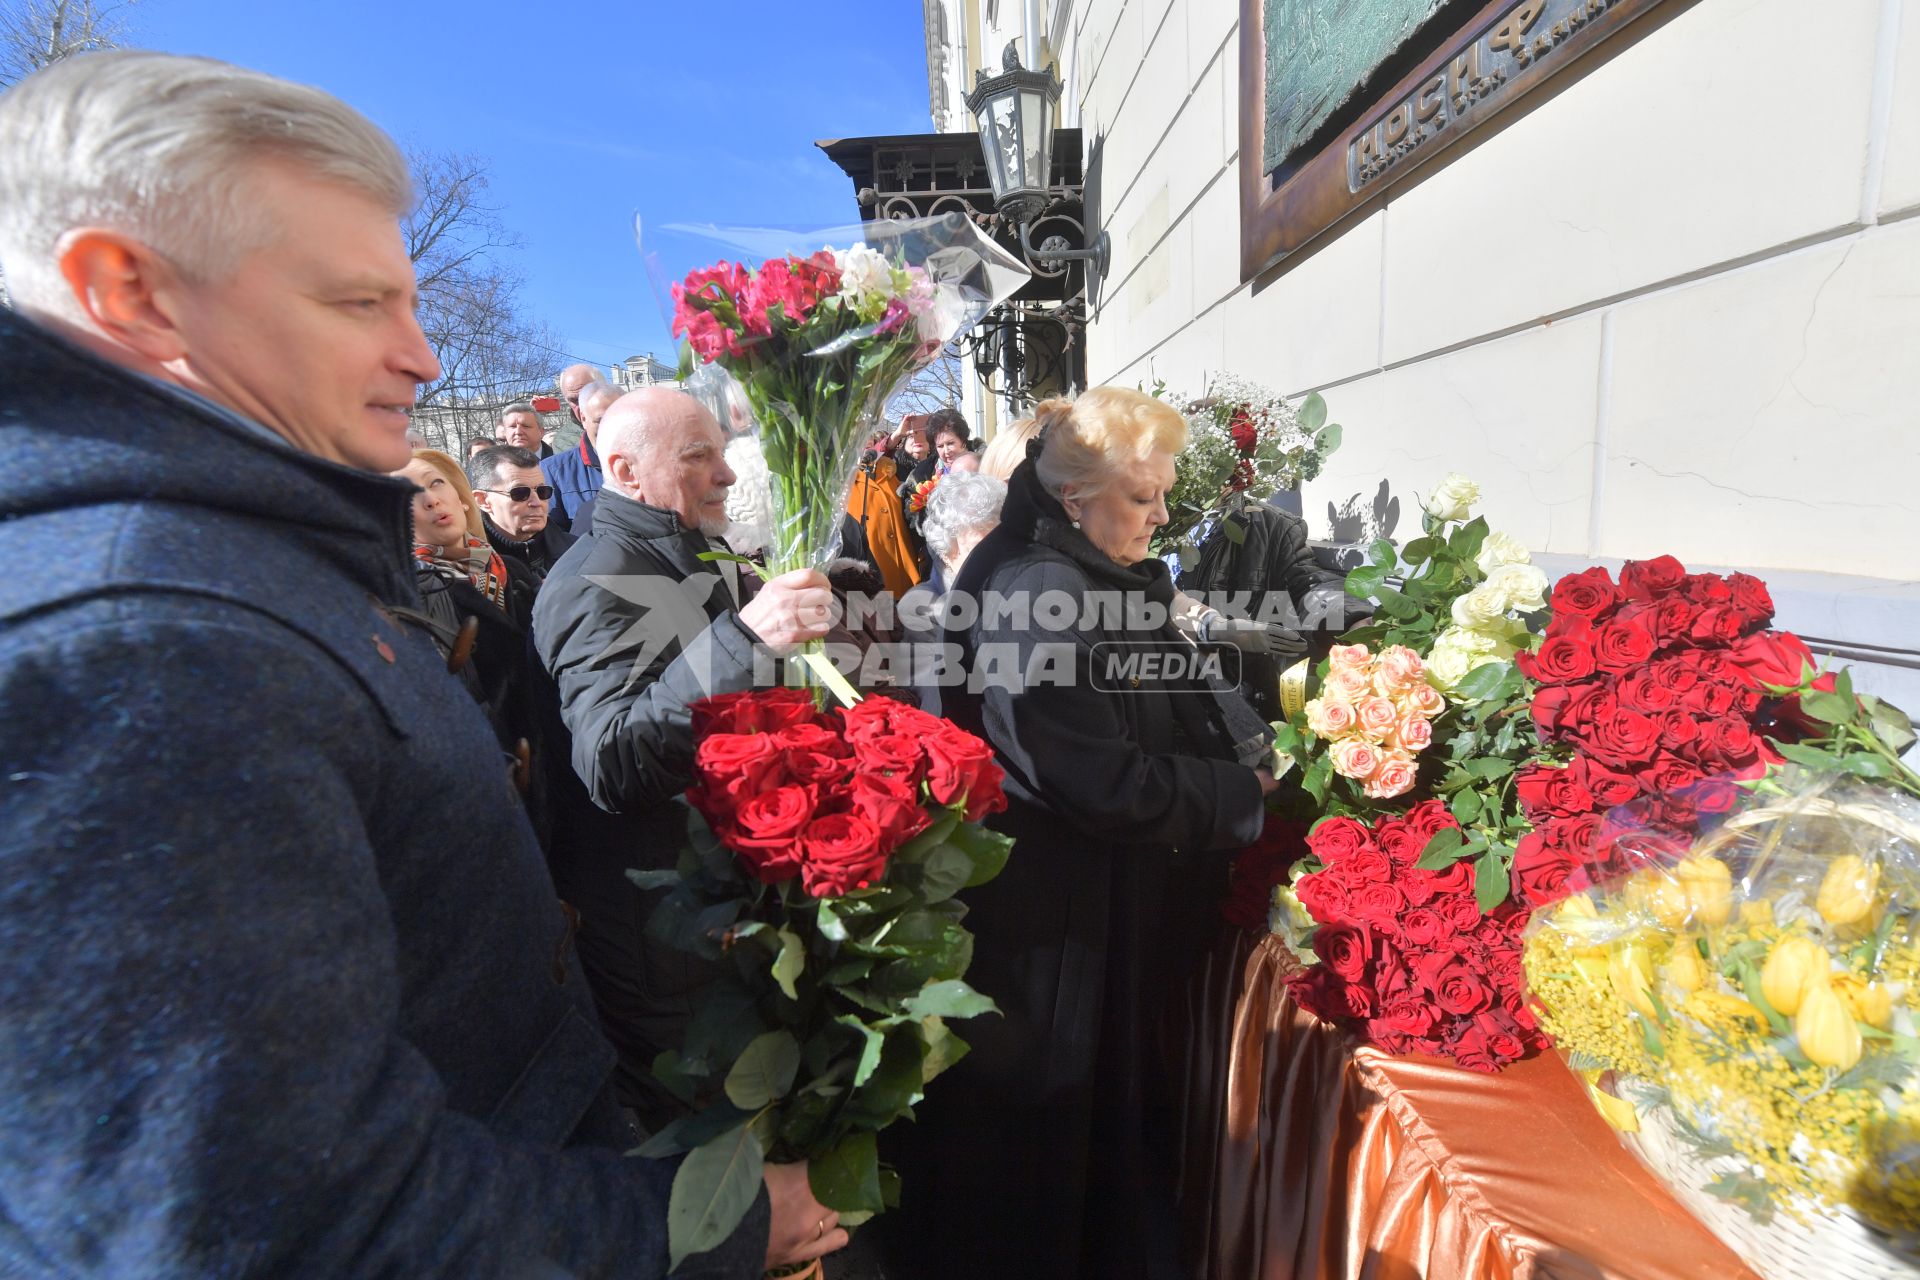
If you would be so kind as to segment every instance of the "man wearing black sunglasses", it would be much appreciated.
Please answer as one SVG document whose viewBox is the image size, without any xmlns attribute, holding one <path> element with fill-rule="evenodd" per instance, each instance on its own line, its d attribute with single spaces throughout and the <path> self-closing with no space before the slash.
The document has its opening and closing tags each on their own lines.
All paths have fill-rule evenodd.
<svg viewBox="0 0 1920 1280">
<path fill-rule="evenodd" d="M 540 469 L 538 457 L 528 449 L 502 444 L 476 453 L 467 464 L 467 474 L 483 516 L 486 535 L 497 552 L 526 564 L 541 581 L 561 555 L 576 539 L 551 523 L 548 516 L 554 492 Z"/>
</svg>

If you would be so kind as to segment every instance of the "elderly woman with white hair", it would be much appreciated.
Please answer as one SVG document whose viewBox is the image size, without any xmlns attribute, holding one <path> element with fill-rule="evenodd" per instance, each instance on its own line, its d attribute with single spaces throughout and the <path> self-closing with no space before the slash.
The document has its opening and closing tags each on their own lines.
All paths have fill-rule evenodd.
<svg viewBox="0 0 1920 1280">
<path fill-rule="evenodd" d="M 1264 796 L 1273 789 L 1268 728 L 1225 682 L 1123 662 L 1130 653 L 1188 657 L 1198 653 L 1165 622 L 1175 595 L 1165 565 L 1147 554 L 1187 431 L 1171 407 L 1130 389 L 1100 388 L 1038 407 L 1039 432 L 1011 479 L 1000 522 L 963 561 L 943 615 L 968 681 L 940 689 L 949 718 L 988 740 L 1004 768 L 1009 809 L 992 824 L 1018 841 L 1004 873 L 966 896 L 976 947 L 967 980 L 994 997 L 1004 1016 L 968 1024 L 969 1055 L 946 1074 L 932 1104 L 895 1140 L 908 1202 L 876 1224 L 901 1275 L 1185 1276 L 1174 1202 L 1176 1094 L 1159 1056 L 1162 1028 L 1180 982 L 1212 936 L 1212 907 L 1225 884 L 1228 851 L 1253 843 L 1264 825 Z"/>
<path fill-rule="evenodd" d="M 942 478 L 927 504 L 923 525 L 923 536 L 934 563 L 928 586 L 943 595 L 969 553 L 998 525 L 1008 489 L 1004 481 L 975 472 L 955 471 Z"/>
</svg>

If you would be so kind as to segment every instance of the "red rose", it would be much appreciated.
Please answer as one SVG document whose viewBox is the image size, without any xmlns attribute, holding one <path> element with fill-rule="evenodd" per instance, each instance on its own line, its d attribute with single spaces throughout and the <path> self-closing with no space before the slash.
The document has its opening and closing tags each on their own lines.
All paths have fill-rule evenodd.
<svg viewBox="0 0 1920 1280">
<path fill-rule="evenodd" d="M 1562 738 L 1580 738 L 1589 731 L 1594 714 L 1604 699 L 1610 696 L 1603 685 L 1596 683 L 1541 687 L 1532 699 L 1532 716 L 1542 734 Z"/>
<path fill-rule="evenodd" d="M 1750 575 L 1736 572 L 1730 575 L 1727 580 L 1730 590 L 1730 603 L 1733 608 L 1744 616 L 1750 625 L 1763 625 L 1772 619 L 1776 608 L 1764 581 Z"/>
<path fill-rule="evenodd" d="M 1397 926 L 1399 917 L 1406 909 L 1406 900 L 1400 889 L 1391 884 L 1367 884 L 1350 895 L 1350 910 L 1353 917 L 1362 924 L 1385 931 L 1393 931 Z"/>
<path fill-rule="evenodd" d="M 1476 1013 L 1489 1007 L 1492 1001 L 1492 993 L 1485 981 L 1465 965 L 1456 962 L 1449 965 L 1438 974 L 1431 987 L 1438 1005 L 1444 1012 L 1457 1017 Z"/>
<path fill-rule="evenodd" d="M 1681 589 L 1690 601 L 1703 607 L 1728 604 L 1732 598 L 1732 590 L 1728 581 L 1715 573 L 1688 574 Z"/>
<path fill-rule="evenodd" d="M 1408 867 L 1416 862 L 1424 849 L 1427 837 L 1423 836 L 1415 827 L 1403 822 L 1383 823 L 1377 834 L 1378 850 L 1385 855 L 1395 867 Z"/>
<path fill-rule="evenodd" d="M 864 698 L 841 712 L 845 727 L 844 731 L 847 742 L 855 744 L 881 736 L 897 734 L 919 735 L 935 730 L 945 722 L 889 697 L 874 696 Z"/>
<path fill-rule="evenodd" d="M 1641 610 L 1659 645 L 1666 645 L 1686 641 L 1696 619 L 1697 608 L 1681 594 L 1676 593 L 1647 604 L 1632 606 Z"/>
<path fill-rule="evenodd" d="M 1584 814 L 1553 819 L 1540 828 L 1540 834 L 1544 835 L 1549 844 L 1561 849 L 1577 861 L 1584 862 L 1592 858 L 1603 824 L 1602 816 L 1595 811 Z"/>
<path fill-rule="evenodd" d="M 1515 660 L 1523 675 L 1543 685 L 1563 684 L 1582 679 L 1592 674 L 1595 668 L 1593 651 L 1585 638 L 1567 635 L 1548 636 L 1537 653 L 1517 653 Z"/>
<path fill-rule="evenodd" d="M 1336 976 L 1349 983 L 1359 982 L 1366 971 L 1372 944 L 1371 934 L 1366 927 L 1341 924 L 1327 924 L 1315 931 L 1312 943 L 1314 952 Z"/>
<path fill-rule="evenodd" d="M 885 872 L 886 856 L 881 847 L 881 832 L 873 822 L 854 812 L 814 818 L 801 832 L 800 843 L 803 856 L 802 879 L 806 891 L 813 897 L 841 896 L 877 882 Z"/>
<path fill-rule="evenodd" d="M 1549 629 L 1551 635 L 1564 615 L 1575 614 L 1591 618 L 1616 603 L 1619 598 L 1612 577 L 1605 568 L 1596 566 L 1583 572 L 1562 577 L 1555 585 L 1550 603 L 1555 619 L 1555 628 Z"/>
<path fill-rule="evenodd" d="M 1384 883 L 1392 878 L 1394 871 L 1393 864 L 1387 855 L 1374 848 L 1369 847 L 1358 851 L 1342 862 L 1336 869 L 1350 886 L 1362 883 Z"/>
<path fill-rule="evenodd" d="M 1221 905 L 1222 917 L 1232 926 L 1248 929 L 1263 928 L 1267 925 L 1273 888 L 1286 881 L 1291 867 L 1307 855 L 1304 824 L 1268 816 L 1260 838 L 1234 856 L 1229 877 L 1229 890 Z"/>
<path fill-rule="evenodd" d="M 1464 892 L 1471 889 L 1471 876 L 1461 892 L 1438 899 L 1434 908 L 1448 932 L 1456 934 L 1469 934 L 1480 923 L 1481 913 L 1475 899 Z M 1462 862 L 1457 867 L 1466 868 L 1469 864 Z"/>
<path fill-rule="evenodd" d="M 1575 769 L 1533 765 L 1515 775 L 1515 791 L 1529 819 L 1537 823 L 1547 816 L 1575 814 L 1591 810 L 1595 799 L 1584 785 Z"/>
<path fill-rule="evenodd" d="M 1694 643 L 1707 646 L 1728 645 L 1739 639 L 1747 624 L 1744 615 L 1727 606 L 1712 606 L 1701 611 L 1693 620 L 1688 636 Z"/>
<path fill-rule="evenodd" d="M 1680 695 L 1679 708 L 1692 714 L 1712 718 L 1724 716 L 1731 711 L 1736 702 L 1736 694 L 1733 689 L 1716 681 L 1704 680 Z"/>
<path fill-rule="evenodd" d="M 700 740 L 695 752 L 695 769 L 710 790 L 722 790 L 733 796 L 736 803 L 743 797 L 738 793 L 743 789 L 749 794 L 776 784 L 769 779 L 780 769 L 779 751 L 771 736 L 758 733 L 736 734 L 718 733 Z"/>
<path fill-rule="evenodd" d="M 880 773 L 860 773 L 853 776 L 846 793 L 852 811 L 866 818 L 880 831 L 882 850 L 888 853 L 930 825 L 931 818 L 918 802 L 917 788 L 905 779 Z"/>
<path fill-rule="evenodd" d="M 1700 679 L 1700 661 L 1703 655 L 1695 652 L 1687 651 L 1666 656 L 1656 661 L 1650 669 L 1654 679 L 1659 685 L 1678 694 L 1683 693 L 1698 683 Z"/>
<path fill-rule="evenodd" d="M 808 751 L 843 757 L 848 755 L 850 749 L 841 735 L 825 725 L 814 721 L 804 721 L 774 730 L 770 735 L 779 749 L 787 751 Z"/>
<path fill-rule="evenodd" d="M 922 740 L 902 734 L 882 734 L 854 742 L 854 756 L 860 772 L 877 771 L 905 777 L 917 782 L 921 775 L 926 756 Z"/>
<path fill-rule="evenodd" d="M 786 772 L 796 782 L 811 785 L 824 791 L 831 791 L 844 784 L 854 771 L 854 761 L 849 758 L 812 751 L 788 752 L 785 758 Z"/>
<path fill-rule="evenodd" d="M 1741 767 L 1751 763 L 1759 757 L 1760 743 L 1748 724 L 1739 719 L 1724 719 L 1710 723 L 1705 735 L 1705 748 L 1711 756 L 1728 766 Z"/>
<path fill-rule="evenodd" d="M 1528 907 L 1535 910 L 1557 901 L 1574 891 L 1568 886 L 1579 871 L 1578 864 L 1566 851 L 1550 843 L 1542 833 L 1536 831 L 1521 838 L 1513 860 L 1513 894 Z"/>
<path fill-rule="evenodd" d="M 1243 454 L 1252 454 L 1258 445 L 1257 428 L 1248 414 L 1243 409 L 1235 412 L 1230 422 L 1229 431 L 1237 450 Z"/>
<path fill-rule="evenodd" d="M 720 836 L 725 844 L 736 852 L 756 878 L 767 884 L 776 884 L 791 878 L 802 869 L 802 852 L 797 842 L 800 834 L 814 815 L 815 799 L 804 786 L 785 785 L 748 797 L 735 812 L 733 828 Z"/>
<path fill-rule="evenodd" d="M 1295 884 L 1294 889 L 1296 896 L 1315 921 L 1323 925 L 1335 923 L 1348 918 L 1349 896 L 1346 889 L 1332 872 L 1324 871 L 1303 876 Z"/>
<path fill-rule="evenodd" d="M 1620 573 L 1620 588 L 1623 596 L 1632 600 L 1649 600 L 1666 594 L 1682 586 L 1686 578 L 1685 568 L 1672 556 L 1664 555 L 1651 560 L 1626 562 Z"/>
<path fill-rule="evenodd" d="M 1422 837 L 1423 844 L 1440 830 L 1450 828 L 1458 829 L 1459 823 L 1441 800 L 1429 799 L 1416 804 L 1399 819 L 1400 825 L 1411 828 Z"/>
<path fill-rule="evenodd" d="M 964 802 L 966 821 L 978 821 L 988 813 L 1004 810 L 1007 805 L 1000 785 L 1002 772 L 994 760 L 992 749 L 980 738 L 949 725 L 943 731 L 924 740 L 928 766 L 927 781 L 930 794 L 936 803 L 946 805 Z"/>
<path fill-rule="evenodd" d="M 1657 746 L 1658 728 L 1650 718 L 1613 704 L 1596 715 L 1586 739 L 1587 750 L 1607 764 L 1627 766 L 1643 763 L 1651 758 Z"/>
<path fill-rule="evenodd" d="M 1664 750 L 1685 753 L 1697 743 L 1701 735 L 1700 723 L 1686 712 L 1679 710 L 1670 710 L 1657 717 L 1660 745 Z"/>
<path fill-rule="evenodd" d="M 1402 999 L 1390 1003 L 1376 1020 L 1386 1034 L 1419 1039 L 1431 1035 L 1437 1020 L 1432 1008 L 1420 1000 Z M 1370 1038 L 1379 1039 L 1380 1035 L 1369 1025 Z"/>
<path fill-rule="evenodd" d="M 1332 866 L 1373 843 L 1371 833 L 1363 823 L 1348 817 L 1335 817 L 1319 822 L 1307 837 L 1308 848 L 1324 865 Z"/>
<path fill-rule="evenodd" d="M 1428 873 L 1435 896 L 1469 893 L 1473 886 L 1472 861 L 1463 859 L 1455 862 L 1445 868 Z"/>
<path fill-rule="evenodd" d="M 1813 654 L 1799 637 L 1790 631 L 1757 632 L 1742 639 L 1730 649 L 1728 656 L 1745 681 L 1751 684 L 1796 688 L 1816 665 Z"/>
<path fill-rule="evenodd" d="M 1661 684 L 1650 667 L 1633 671 L 1617 684 L 1617 695 L 1624 706 L 1644 714 L 1654 715 L 1673 707 L 1677 697 L 1675 691 Z"/>
<path fill-rule="evenodd" d="M 1416 907 L 1406 912 L 1400 923 L 1400 931 L 1408 945 L 1421 948 L 1431 947 L 1447 930 L 1437 913 L 1423 907 Z"/>
<path fill-rule="evenodd" d="M 1630 616 L 1624 612 L 1600 629 L 1596 635 L 1592 652 L 1594 662 L 1602 670 L 1619 673 L 1628 672 L 1643 666 L 1650 660 L 1656 647 L 1655 639 L 1647 618 L 1643 616 Z"/>
</svg>

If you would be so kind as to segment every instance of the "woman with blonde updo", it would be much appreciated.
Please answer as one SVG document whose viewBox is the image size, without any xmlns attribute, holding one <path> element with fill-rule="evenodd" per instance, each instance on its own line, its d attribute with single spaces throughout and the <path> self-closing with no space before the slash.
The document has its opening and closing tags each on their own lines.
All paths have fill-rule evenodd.
<svg viewBox="0 0 1920 1280">
<path fill-rule="evenodd" d="M 1258 838 L 1273 781 L 1268 728 L 1227 683 L 1194 668 L 1199 652 L 1167 623 L 1175 594 L 1165 565 L 1148 554 L 1187 428 L 1176 410 L 1139 392 L 1105 387 L 1040 405 L 1027 458 L 1012 471 L 1000 524 L 965 559 L 948 600 L 946 641 L 959 647 L 963 682 L 939 690 L 949 718 L 988 740 L 1005 770 L 1009 809 L 992 823 L 1017 841 L 1002 875 L 965 895 L 976 940 L 968 981 L 997 1001 L 1003 1015 L 966 1024 L 971 1053 L 943 1077 L 915 1125 L 896 1127 L 907 1202 L 880 1220 L 890 1257 L 905 1276 L 1185 1277 L 1174 1206 L 1176 1106 L 1161 1048 L 1171 1000 L 1213 934 L 1213 908 L 1225 885 L 1227 853 Z"/>
</svg>

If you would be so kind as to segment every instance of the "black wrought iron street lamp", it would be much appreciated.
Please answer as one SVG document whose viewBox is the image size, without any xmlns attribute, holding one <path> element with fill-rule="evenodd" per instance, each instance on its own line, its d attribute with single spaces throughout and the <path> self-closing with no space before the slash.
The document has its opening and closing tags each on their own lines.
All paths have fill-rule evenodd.
<svg viewBox="0 0 1920 1280">
<path fill-rule="evenodd" d="M 1057 197 L 1048 183 L 1052 172 L 1053 114 L 1063 89 L 1050 64 L 1044 71 L 1023 68 L 1014 42 L 1007 43 L 1000 75 L 978 72 L 975 89 L 965 97 L 968 108 L 979 120 L 982 146 L 998 213 L 1018 227 L 1021 247 L 1033 261 L 1052 263 L 1085 261 L 1096 275 L 1105 276 L 1109 258 L 1109 236 L 1101 231 L 1088 248 L 1070 248 L 1062 237 L 1050 237 L 1037 248 L 1030 241 L 1030 227 Z"/>
</svg>

